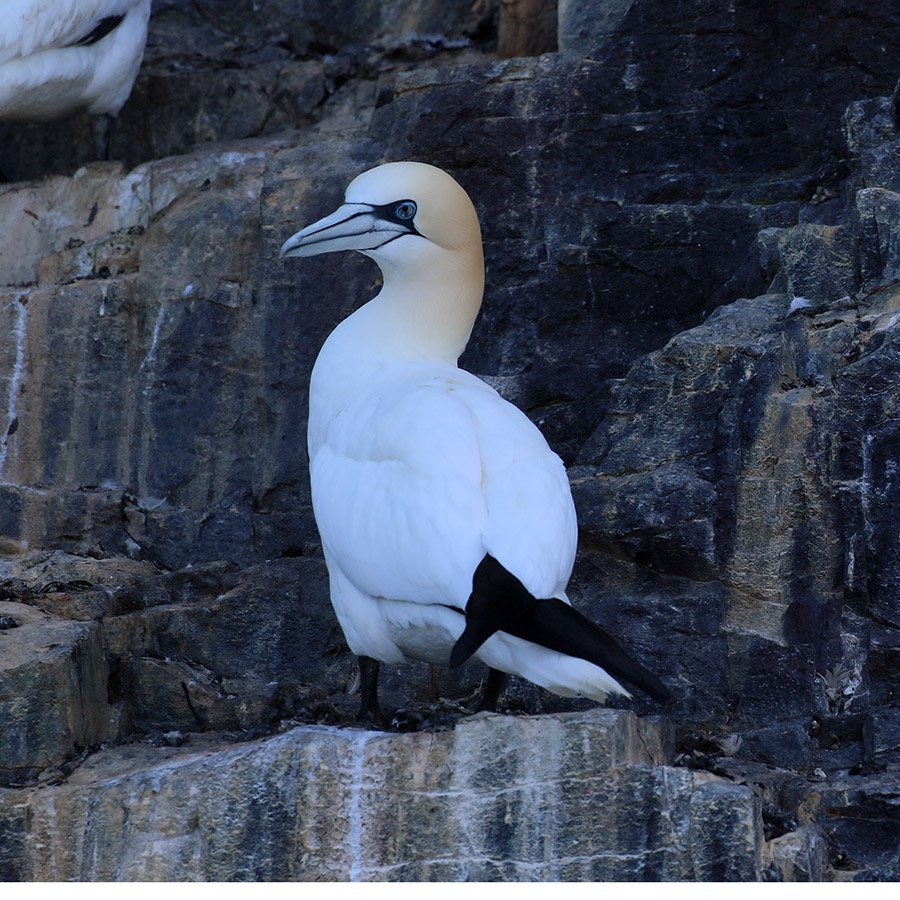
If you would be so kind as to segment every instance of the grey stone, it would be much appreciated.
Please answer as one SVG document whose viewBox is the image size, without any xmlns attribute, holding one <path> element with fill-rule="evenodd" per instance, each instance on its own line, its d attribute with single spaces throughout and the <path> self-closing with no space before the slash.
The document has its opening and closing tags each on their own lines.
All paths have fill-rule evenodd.
<svg viewBox="0 0 900 900">
<path fill-rule="evenodd" d="M 892 97 L 875 97 L 856 101 L 849 104 L 844 114 L 843 120 L 848 150 L 857 156 L 866 150 L 894 140 L 897 136 L 896 119 Z"/>
<path fill-rule="evenodd" d="M 848 226 L 805 223 L 779 231 L 777 241 L 778 267 L 783 280 L 781 288 L 795 299 L 800 298 L 812 304 L 838 300 L 854 293 L 859 286 L 856 236 Z"/>
<path fill-rule="evenodd" d="M 115 557 L 100 560 L 82 556 L 76 556 L 59 551 L 46 551 L 0 560 L 0 596 L 36 607 L 57 618 L 80 620 L 100 620 L 121 606 L 117 598 L 135 584 L 143 584 L 158 573 L 156 566 L 149 562 Z"/>
<path fill-rule="evenodd" d="M 763 849 L 764 880 L 780 882 L 818 882 L 823 880 L 827 858 L 827 848 L 819 830 L 813 826 L 807 825 L 765 843 Z"/>
<path fill-rule="evenodd" d="M 691 796 L 691 824 L 690 843 L 695 866 L 694 879 L 700 881 L 747 881 L 760 880 L 759 863 L 761 829 L 759 825 L 760 813 L 758 803 L 751 790 L 745 786 L 719 781 L 711 781 L 698 787 Z"/>
<path fill-rule="evenodd" d="M 327 581 L 323 561 L 296 558 L 235 572 L 234 568 L 202 567 L 162 576 L 116 598 L 122 614 L 105 621 L 105 638 L 116 672 L 116 699 L 126 703 L 135 728 L 140 731 L 248 730 L 288 715 L 310 694 L 310 685 L 324 695 L 328 686 L 333 691 L 348 687 L 338 679 L 346 662 L 340 654 L 328 656 L 341 645 L 332 638 L 337 626 L 327 600 Z"/>
<path fill-rule="evenodd" d="M 897 217 L 900 212 L 900 193 L 879 187 L 871 187 L 859 191 L 856 198 L 856 208 L 859 220 L 860 246 L 860 264 L 863 286 L 871 288 L 877 285 L 897 280 L 900 276 L 900 238 L 896 227 Z"/>
<path fill-rule="evenodd" d="M 40 770 L 58 765 L 105 739 L 108 717 L 106 698 L 107 671 L 98 625 L 56 619 L 31 607 L 8 601 L 0 601 L 0 615 L 11 617 L 19 627 L 0 631 L 0 782 L 6 784 L 34 777 Z"/>
<path fill-rule="evenodd" d="M 863 730 L 863 737 L 866 757 L 871 760 L 891 754 L 896 758 L 900 753 L 900 710 L 892 708 L 878 710 L 867 715 Z"/>
<path fill-rule="evenodd" d="M 833 12 L 840 25 L 827 14 L 810 17 L 798 7 L 783 5 L 772 7 L 651 0 L 559 0 L 559 51 L 593 59 L 625 57 L 628 67 L 623 74 L 631 97 L 639 108 L 669 105 L 661 97 L 677 95 L 689 110 L 715 109 L 715 115 L 705 117 L 717 133 L 708 134 L 708 147 L 722 153 L 723 164 L 738 145 L 759 138 L 765 130 L 770 149 L 804 158 L 803 146 L 814 147 L 825 166 L 839 166 L 844 150 L 840 119 L 849 102 L 890 93 L 896 82 L 896 70 L 888 61 L 897 48 L 896 11 L 883 4 L 854 3 Z M 755 150 L 744 161 L 751 166 L 767 151 Z M 685 123 L 690 131 L 704 126 L 689 117 Z M 847 64 L 838 69 L 827 62 L 840 57 Z M 864 89 L 856 73 L 869 83 Z"/>
<path fill-rule="evenodd" d="M 783 721 L 771 727 L 741 732 L 742 743 L 741 748 L 742 753 L 752 758 L 766 763 L 774 767 L 795 770 L 808 770 L 812 768 L 812 749 L 809 735 L 810 722 L 801 720 L 795 723 Z M 803 695 L 804 683 L 805 679 L 784 678 L 783 662 L 778 671 L 781 679 L 800 689 L 802 705 L 808 708 L 808 698 Z M 758 680 L 752 684 L 753 690 L 760 691 L 773 688 Z M 787 716 L 787 704 L 783 698 L 779 698 L 782 715 Z M 789 665 L 797 663 L 789 657 L 784 661 Z"/>
<path fill-rule="evenodd" d="M 633 0 L 625 0 L 625 2 L 587 3 L 582 0 L 558 0 L 558 40 L 563 51 L 578 52 L 585 56 L 596 49 L 603 41 L 620 32 L 629 12 L 634 5 Z"/>
<path fill-rule="evenodd" d="M 810 783 L 798 787 L 805 795 L 800 807 L 804 824 L 815 825 L 826 838 L 827 858 L 826 878 L 832 880 L 895 881 L 898 877 L 896 849 L 900 828 L 897 812 L 897 778 L 892 772 L 867 776 L 847 776 L 816 784 Z"/>
<path fill-rule="evenodd" d="M 859 178 L 861 184 L 868 187 L 879 187 L 896 191 L 900 190 L 900 164 L 898 164 L 898 152 L 900 152 L 900 140 L 896 139 L 877 144 L 863 150 L 858 164 Z"/>
<path fill-rule="evenodd" d="M 443 734 L 389 735 L 314 726 L 231 747 L 196 736 L 180 747 L 132 745 L 90 759 L 61 786 L 4 792 L 2 808 L 10 841 L 6 853 L 21 878 L 65 880 L 569 880 L 672 880 L 723 875 L 752 878 L 759 864 L 759 819 L 750 789 L 664 765 L 659 731 L 625 712 L 596 712 L 532 718 L 478 716 Z M 21 858 L 23 809 L 35 823 Z M 45 812 L 51 804 L 56 811 L 52 825 Z"/>
</svg>

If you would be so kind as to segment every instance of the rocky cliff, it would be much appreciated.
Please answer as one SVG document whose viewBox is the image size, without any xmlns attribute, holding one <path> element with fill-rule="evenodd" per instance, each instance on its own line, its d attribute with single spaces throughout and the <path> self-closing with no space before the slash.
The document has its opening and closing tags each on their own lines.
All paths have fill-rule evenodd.
<svg viewBox="0 0 900 900">
<path fill-rule="evenodd" d="M 130 101 L 102 136 L 88 117 L 0 131 L 0 498 L 0 876 L 10 879 L 884 879 L 900 878 L 899 788 L 900 550 L 896 530 L 900 330 L 900 144 L 896 93 L 900 17 L 889 4 L 849 1 L 824 12 L 807 4 L 639 0 L 299 4 L 285 0 L 164 0 L 155 4 L 145 62 Z M 568 464 L 582 532 L 571 597 L 665 679 L 675 697 L 662 711 L 639 699 L 607 712 L 515 683 L 502 700 L 509 717 L 460 714 L 485 672 L 434 673 L 413 664 L 388 677 L 389 733 L 349 729 L 355 666 L 334 619 L 309 499 L 304 447 L 309 368 L 326 333 L 373 290 L 377 270 L 363 258 L 279 263 L 276 249 L 299 226 L 332 209 L 354 174 L 383 160 L 415 158 L 448 168 L 471 194 L 482 220 L 488 276 L 485 305 L 463 362 L 528 412 Z"/>
</svg>

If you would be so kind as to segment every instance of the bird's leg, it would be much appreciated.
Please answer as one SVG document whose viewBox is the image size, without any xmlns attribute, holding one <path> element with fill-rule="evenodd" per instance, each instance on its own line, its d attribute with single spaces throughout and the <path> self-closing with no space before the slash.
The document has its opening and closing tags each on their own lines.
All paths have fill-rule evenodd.
<svg viewBox="0 0 900 900">
<path fill-rule="evenodd" d="M 429 663 L 429 698 L 432 702 L 437 701 L 440 696 L 440 689 L 441 673 L 439 667 Z"/>
<path fill-rule="evenodd" d="M 361 705 L 357 717 L 357 721 L 364 722 L 374 722 L 380 717 L 380 709 L 377 694 L 377 687 L 380 664 L 378 660 L 365 656 L 359 656 Z"/>
<path fill-rule="evenodd" d="M 110 151 L 110 133 L 112 121 L 112 117 L 105 114 L 94 117 L 92 123 L 95 159 L 103 161 L 109 159 Z"/>
<path fill-rule="evenodd" d="M 486 685 L 482 698 L 475 712 L 488 711 L 492 712 L 496 711 L 497 702 L 506 682 L 506 674 L 494 668 L 490 668 Z"/>
</svg>

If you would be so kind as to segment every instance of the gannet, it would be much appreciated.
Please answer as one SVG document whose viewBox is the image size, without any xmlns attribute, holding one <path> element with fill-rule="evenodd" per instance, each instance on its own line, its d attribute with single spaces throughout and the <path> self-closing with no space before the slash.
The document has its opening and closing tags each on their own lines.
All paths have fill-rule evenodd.
<svg viewBox="0 0 900 900">
<path fill-rule="evenodd" d="M 3 0 L 0 15 L 0 118 L 27 121 L 38 121 L 58 118 L 80 109 L 96 115 L 117 115 L 129 95 L 142 60 L 152 0 Z"/>
<path fill-rule="evenodd" d="M 350 648 L 360 657 L 362 721 L 378 716 L 377 681 L 380 662 L 396 664 L 407 658 L 456 667 L 473 656 L 491 667 L 481 709 L 494 709 L 506 673 L 516 674 L 561 696 L 583 695 L 602 702 L 610 692 L 631 696 L 617 679 L 624 678 L 660 700 L 669 694 L 659 679 L 628 656 L 615 640 L 570 605 L 565 592 L 574 564 L 577 539 L 576 513 L 564 466 L 532 421 L 485 383 L 457 365 L 482 303 L 484 267 L 479 219 L 468 196 L 451 175 L 417 161 L 382 164 L 353 179 L 338 210 L 293 235 L 281 246 L 280 257 L 302 257 L 353 249 L 375 260 L 384 275 L 381 292 L 334 328 L 317 357 L 310 379 L 308 439 L 312 501 L 329 574 L 332 603 Z"/>
</svg>

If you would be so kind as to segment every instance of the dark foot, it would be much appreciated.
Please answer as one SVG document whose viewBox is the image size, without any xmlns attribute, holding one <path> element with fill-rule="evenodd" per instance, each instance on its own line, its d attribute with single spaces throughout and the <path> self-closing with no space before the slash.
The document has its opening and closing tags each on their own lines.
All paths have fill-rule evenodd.
<svg viewBox="0 0 900 900">
<path fill-rule="evenodd" d="M 490 668 L 488 678 L 482 698 L 475 712 L 487 711 L 494 712 L 496 708 L 499 697 L 505 686 L 506 680 L 506 674 L 495 669 Z"/>
<path fill-rule="evenodd" d="M 110 129 L 112 117 L 108 115 L 101 115 L 93 118 L 93 133 L 95 149 L 95 156 L 97 160 L 108 160 L 110 157 L 109 149 L 110 143 Z"/>
<path fill-rule="evenodd" d="M 429 700 L 433 702 L 437 701 L 440 697 L 441 671 L 440 667 L 429 663 Z"/>
<path fill-rule="evenodd" d="M 380 720 L 381 715 L 377 695 L 377 687 L 380 664 L 378 660 L 369 657 L 359 656 L 361 706 L 357 715 L 357 721 L 365 723 L 374 723 Z"/>
</svg>

